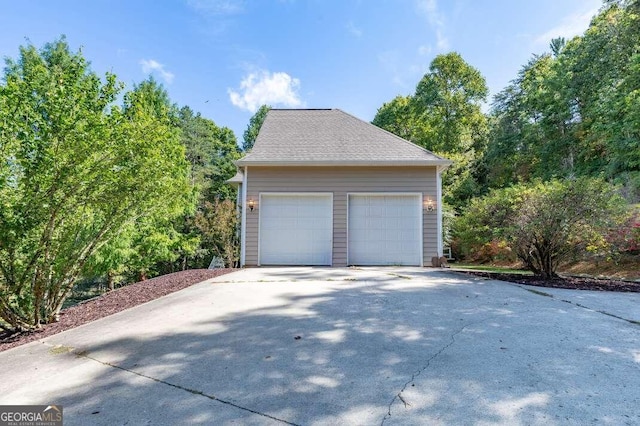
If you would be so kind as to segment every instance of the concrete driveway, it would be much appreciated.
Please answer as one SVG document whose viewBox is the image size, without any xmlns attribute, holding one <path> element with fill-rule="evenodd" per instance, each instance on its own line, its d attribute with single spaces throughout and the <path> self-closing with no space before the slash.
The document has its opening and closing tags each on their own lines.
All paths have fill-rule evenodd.
<svg viewBox="0 0 640 426">
<path fill-rule="evenodd" d="M 453 272 L 414 268 L 325 269 L 321 268 L 277 268 L 245 270 L 208 281 L 146 304 L 44 340 L 0 353 L 0 404 L 63 404 L 66 425 L 171 424 L 300 424 L 308 425 L 541 424 L 639 424 L 640 414 L 640 294 L 614 294 L 540 289 L 466 277 Z"/>
</svg>

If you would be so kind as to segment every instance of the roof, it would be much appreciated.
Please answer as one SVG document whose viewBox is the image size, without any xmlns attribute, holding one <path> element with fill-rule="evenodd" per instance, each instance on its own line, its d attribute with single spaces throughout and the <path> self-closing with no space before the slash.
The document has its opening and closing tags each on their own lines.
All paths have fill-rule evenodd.
<svg viewBox="0 0 640 426">
<path fill-rule="evenodd" d="M 233 184 L 238 184 L 243 183 L 244 174 L 242 170 L 238 169 L 235 175 L 231 178 L 226 181 L 226 183 Z"/>
<path fill-rule="evenodd" d="M 307 165 L 351 165 L 355 166 L 378 165 L 384 166 L 399 165 L 438 165 L 449 166 L 452 162 L 374 125 L 359 119 L 338 109 L 271 109 L 267 114 L 251 152 L 236 162 L 238 166 L 259 165 L 279 165 L 284 166 Z"/>
</svg>

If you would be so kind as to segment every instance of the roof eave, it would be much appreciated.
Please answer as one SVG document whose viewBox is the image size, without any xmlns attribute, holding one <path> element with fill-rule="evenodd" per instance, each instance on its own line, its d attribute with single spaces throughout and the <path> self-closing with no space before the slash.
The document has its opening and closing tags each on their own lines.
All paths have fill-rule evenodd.
<svg viewBox="0 0 640 426">
<path fill-rule="evenodd" d="M 236 165 L 241 167 L 248 166 L 388 166 L 441 166 L 445 168 L 453 164 L 452 161 L 443 159 L 438 160 L 404 161 L 391 161 L 387 160 L 381 161 L 298 161 L 248 161 L 240 159 L 235 162 Z"/>
<path fill-rule="evenodd" d="M 237 169 L 237 173 L 231 178 L 225 181 L 225 183 L 232 185 L 238 185 L 242 183 L 243 183 L 244 175 L 242 171 Z"/>
</svg>

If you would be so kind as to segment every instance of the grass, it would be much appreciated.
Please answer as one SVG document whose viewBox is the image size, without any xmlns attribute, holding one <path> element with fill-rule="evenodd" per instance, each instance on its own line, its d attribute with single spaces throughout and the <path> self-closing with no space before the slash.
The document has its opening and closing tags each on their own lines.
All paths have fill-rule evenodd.
<svg viewBox="0 0 640 426">
<path fill-rule="evenodd" d="M 640 257 L 636 254 L 621 254 L 615 260 L 593 259 L 577 261 L 559 268 L 558 273 L 562 275 L 578 276 L 588 278 L 613 279 L 618 279 L 636 281 L 640 281 Z M 530 271 L 519 269 L 517 263 L 505 263 L 504 265 L 488 264 L 477 264 L 471 263 L 457 262 L 451 264 L 452 268 L 464 270 L 527 275 L 533 275 Z"/>
</svg>

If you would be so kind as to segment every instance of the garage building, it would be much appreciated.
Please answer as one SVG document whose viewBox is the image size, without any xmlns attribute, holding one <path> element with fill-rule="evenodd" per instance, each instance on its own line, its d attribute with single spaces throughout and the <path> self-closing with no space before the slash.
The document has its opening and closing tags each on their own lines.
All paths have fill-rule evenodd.
<svg viewBox="0 0 640 426">
<path fill-rule="evenodd" d="M 352 265 L 428 265 L 432 257 L 442 255 L 441 173 L 451 162 L 369 123 L 337 109 L 271 109 L 267 114 L 252 150 L 237 162 L 238 174 L 229 181 L 238 185 L 238 201 L 241 218 L 241 266 L 298 265 L 347 266 Z"/>
</svg>

